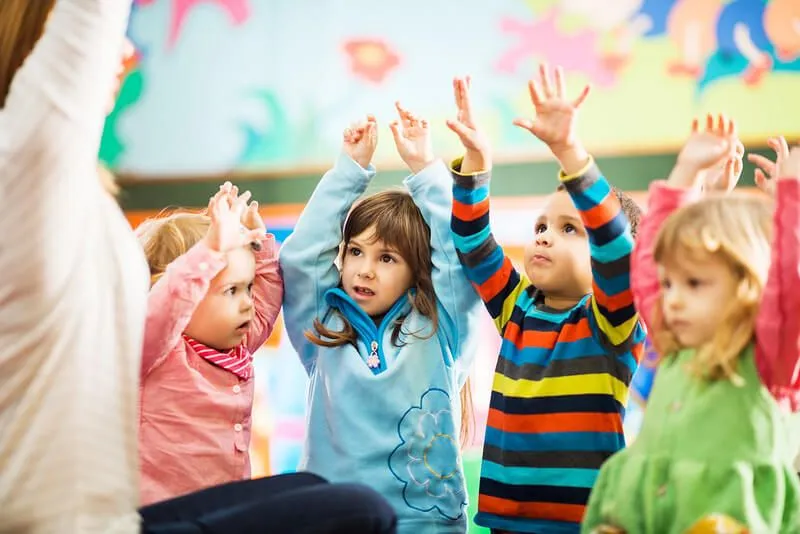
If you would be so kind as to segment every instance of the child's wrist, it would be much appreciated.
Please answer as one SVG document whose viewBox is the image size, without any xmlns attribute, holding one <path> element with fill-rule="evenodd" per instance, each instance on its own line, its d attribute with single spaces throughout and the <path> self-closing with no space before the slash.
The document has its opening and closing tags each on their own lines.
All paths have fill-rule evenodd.
<svg viewBox="0 0 800 534">
<path fill-rule="evenodd" d="M 463 156 L 460 171 L 464 174 L 471 174 L 488 171 L 491 166 L 491 159 L 490 155 L 482 151 L 467 150 Z"/>
<path fill-rule="evenodd" d="M 590 156 L 588 152 L 581 144 L 576 143 L 570 145 L 555 147 L 550 147 L 554 156 L 559 162 L 564 175 L 569 176 L 578 174 L 586 165 L 589 160 Z"/>
<path fill-rule="evenodd" d="M 678 163 L 673 168 L 667 180 L 668 185 L 676 188 L 689 189 L 698 187 L 704 171 L 693 165 Z"/>
</svg>

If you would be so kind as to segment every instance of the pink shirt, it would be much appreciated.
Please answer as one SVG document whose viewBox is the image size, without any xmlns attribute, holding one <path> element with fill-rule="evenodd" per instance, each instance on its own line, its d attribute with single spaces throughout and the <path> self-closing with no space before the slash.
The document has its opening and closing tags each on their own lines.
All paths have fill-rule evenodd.
<svg viewBox="0 0 800 534">
<path fill-rule="evenodd" d="M 762 382 L 781 405 L 796 413 L 800 407 L 800 351 L 797 346 L 800 335 L 800 180 L 777 180 L 771 264 L 756 323 L 756 341 L 755 360 Z M 648 328 L 652 325 L 652 309 L 660 291 L 657 269 L 653 256 L 653 249 L 658 232 L 669 215 L 683 204 L 692 200 L 695 193 L 689 190 L 673 188 L 661 181 L 651 183 L 647 216 L 642 218 L 632 260 L 631 283 L 635 304 Z"/>
<path fill-rule="evenodd" d="M 140 427 L 141 500 L 143 505 L 171 498 L 207 487 L 250 477 L 249 447 L 254 386 L 254 379 L 241 380 L 235 374 L 209 362 L 197 354 L 183 338 L 182 334 L 198 305 L 205 295 L 212 279 L 226 266 L 224 255 L 213 251 L 200 242 L 168 266 L 166 272 L 150 290 L 142 364 Z M 256 276 L 253 289 L 255 318 L 244 342 L 251 353 L 256 351 L 269 337 L 281 306 L 283 290 L 277 259 L 277 246 L 272 235 L 263 238 L 261 250 L 256 252 Z"/>
</svg>

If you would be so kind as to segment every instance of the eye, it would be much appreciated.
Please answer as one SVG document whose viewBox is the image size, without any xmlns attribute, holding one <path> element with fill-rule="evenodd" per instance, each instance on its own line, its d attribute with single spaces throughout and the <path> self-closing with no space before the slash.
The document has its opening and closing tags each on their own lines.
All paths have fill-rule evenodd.
<svg viewBox="0 0 800 534">
<path fill-rule="evenodd" d="M 703 281 L 700 280 L 696 278 L 690 278 L 687 282 L 690 287 L 695 289 L 703 285 Z"/>
<path fill-rule="evenodd" d="M 669 279 L 665 278 L 664 278 L 660 280 L 660 287 L 663 289 L 669 289 L 671 286 L 671 282 Z"/>
<path fill-rule="evenodd" d="M 247 287 L 247 292 L 248 294 L 252 294 L 253 286 L 254 288 L 254 284 L 252 281 Z"/>
<path fill-rule="evenodd" d="M 237 287 L 233 286 L 227 289 L 226 288 L 225 294 L 231 295 L 232 296 L 236 294 L 236 288 Z"/>
<path fill-rule="evenodd" d="M 539 234 L 547 230 L 547 225 L 543 223 L 539 223 L 535 225 L 535 234 Z"/>
<path fill-rule="evenodd" d="M 568 234 L 577 232 L 577 228 L 573 225 L 568 223 L 564 225 L 563 230 L 564 232 Z"/>
<path fill-rule="evenodd" d="M 348 250 L 348 254 L 352 256 L 360 256 L 361 254 L 361 250 L 357 247 L 349 247 Z"/>
<path fill-rule="evenodd" d="M 388 254 L 385 254 L 380 257 L 381 262 L 388 263 L 392 263 L 396 261 L 394 257 Z"/>
</svg>

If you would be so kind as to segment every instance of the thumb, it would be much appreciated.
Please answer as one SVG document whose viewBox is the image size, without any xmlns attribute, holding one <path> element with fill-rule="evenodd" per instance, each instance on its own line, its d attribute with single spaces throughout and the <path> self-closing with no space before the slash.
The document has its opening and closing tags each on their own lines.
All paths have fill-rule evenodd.
<svg viewBox="0 0 800 534">
<path fill-rule="evenodd" d="M 472 131 L 462 123 L 457 121 L 447 120 L 446 123 L 449 129 L 458 135 L 463 144 L 470 140 Z"/>
<path fill-rule="evenodd" d="M 532 133 L 534 129 L 534 122 L 529 119 L 518 118 L 513 121 L 514 125 L 527 130 Z"/>
<path fill-rule="evenodd" d="M 254 230 L 249 230 L 245 233 L 245 237 L 248 242 L 260 242 L 266 233 L 261 229 L 256 229 Z"/>
<path fill-rule="evenodd" d="M 766 177 L 764 173 L 761 169 L 756 169 L 754 174 L 755 182 L 760 189 L 764 189 L 766 187 L 767 181 Z"/>
<path fill-rule="evenodd" d="M 391 131 L 395 142 L 399 146 L 402 141 L 402 134 L 401 134 L 398 121 L 392 121 L 389 125 Z"/>
</svg>

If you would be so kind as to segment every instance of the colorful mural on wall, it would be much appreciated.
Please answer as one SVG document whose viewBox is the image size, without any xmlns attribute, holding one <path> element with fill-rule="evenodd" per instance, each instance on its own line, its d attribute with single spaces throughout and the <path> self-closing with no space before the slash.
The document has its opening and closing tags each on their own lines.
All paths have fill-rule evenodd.
<svg viewBox="0 0 800 534">
<path fill-rule="evenodd" d="M 531 112 L 524 84 L 539 61 L 561 64 L 574 85 L 590 81 L 595 89 L 583 111 L 580 133 L 593 150 L 619 153 L 674 149 L 684 137 L 689 118 L 708 109 L 736 115 L 744 142 L 759 143 L 772 134 L 800 136 L 800 106 L 790 104 L 800 91 L 800 2 L 793 0 L 620 0 L 606 3 L 589 0 L 407 1 L 379 6 L 365 0 L 316 2 L 314 8 L 289 0 L 137 0 L 129 33 L 141 52 L 138 67 L 125 84 L 119 104 L 109 120 L 101 156 L 115 170 L 146 176 L 193 176 L 237 170 L 273 171 L 326 166 L 338 150 L 342 127 L 370 111 L 386 124 L 396 98 L 439 124 L 452 113 L 451 76 L 469 73 L 473 76 L 475 106 L 495 142 L 497 160 L 543 157 L 545 148 L 511 126 L 513 117 Z M 455 141 L 442 124 L 435 142 L 442 154 L 456 151 Z M 380 145 L 377 159 L 383 166 L 396 164 L 389 142 Z"/>
</svg>

